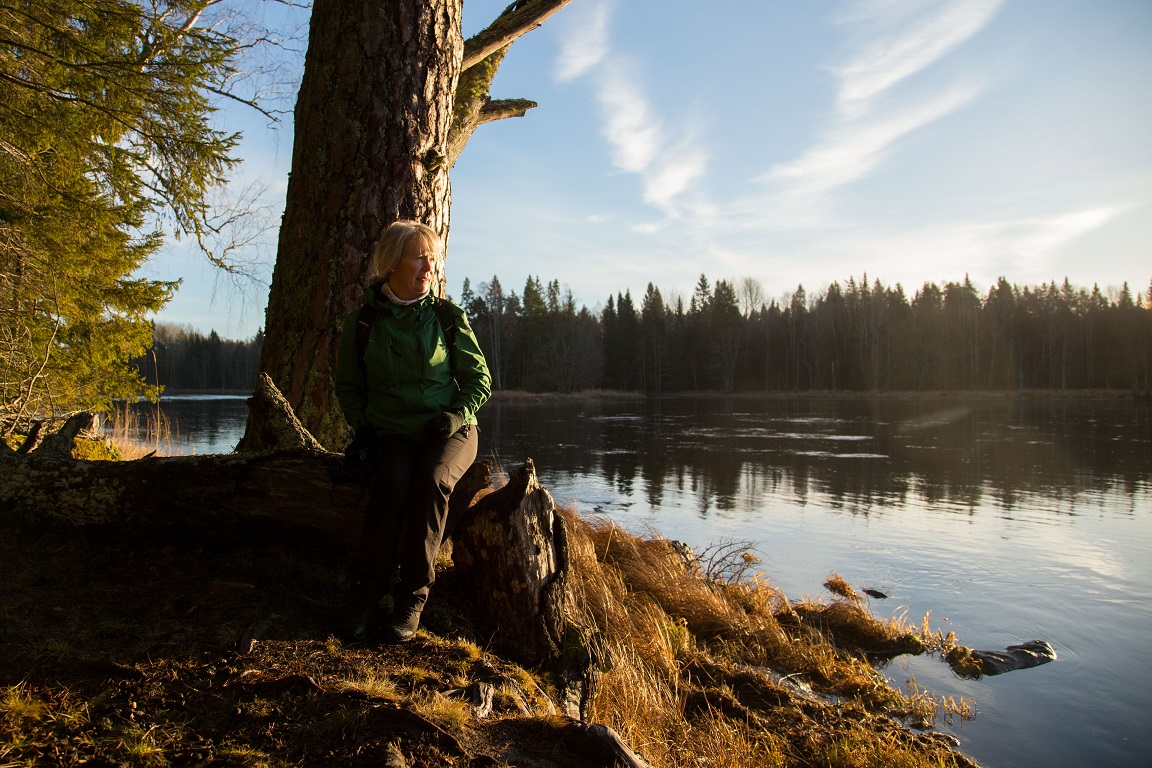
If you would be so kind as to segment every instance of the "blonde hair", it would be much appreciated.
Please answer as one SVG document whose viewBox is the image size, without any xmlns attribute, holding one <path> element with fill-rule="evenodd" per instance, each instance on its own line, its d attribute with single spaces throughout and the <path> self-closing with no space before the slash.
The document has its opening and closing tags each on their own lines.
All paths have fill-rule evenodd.
<svg viewBox="0 0 1152 768">
<path fill-rule="evenodd" d="M 441 239 L 434 229 L 422 223 L 410 220 L 399 220 L 392 223 L 386 228 L 375 249 L 373 256 L 374 271 L 377 277 L 386 278 L 401 261 L 409 244 L 419 238 L 423 244 L 439 253 L 441 249 Z"/>
</svg>

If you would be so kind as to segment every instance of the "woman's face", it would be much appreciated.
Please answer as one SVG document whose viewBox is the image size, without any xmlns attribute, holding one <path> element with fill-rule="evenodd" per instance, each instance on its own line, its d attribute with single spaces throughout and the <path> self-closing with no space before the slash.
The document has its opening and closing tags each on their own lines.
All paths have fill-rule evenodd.
<svg viewBox="0 0 1152 768">
<path fill-rule="evenodd" d="M 421 238 L 414 238 L 407 246 L 401 260 L 388 276 L 388 282 L 391 289 L 398 298 L 407 301 L 419 298 L 426 294 L 431 288 L 436 260 L 438 256 L 437 251 Z"/>
</svg>

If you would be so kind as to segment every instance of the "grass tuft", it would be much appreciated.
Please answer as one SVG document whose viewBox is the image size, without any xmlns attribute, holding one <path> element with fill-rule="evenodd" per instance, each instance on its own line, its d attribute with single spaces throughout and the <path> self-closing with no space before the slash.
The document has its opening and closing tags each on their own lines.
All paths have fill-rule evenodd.
<svg viewBox="0 0 1152 768">
<path fill-rule="evenodd" d="M 105 431 L 106 438 L 122 460 L 135 460 L 151 455 L 166 456 L 175 453 L 174 446 L 178 436 L 168 416 L 157 406 L 147 411 L 124 404 L 113 408 L 108 417 L 108 425 Z"/>
<path fill-rule="evenodd" d="M 44 703 L 33 698 L 23 685 L 5 687 L 0 703 L 0 712 L 3 716 L 3 721 L 10 726 L 17 726 L 28 720 L 35 721 L 39 720 L 45 712 L 46 707 Z"/>
<path fill-rule="evenodd" d="M 837 574 L 830 573 L 823 585 L 827 589 L 834 594 L 849 600 L 859 600 L 860 596 L 852 586 L 845 580 Z"/>
<path fill-rule="evenodd" d="M 472 707 L 468 702 L 458 698 L 452 698 L 435 691 L 428 691 L 417 695 L 412 701 L 412 706 L 416 712 L 448 731 L 455 733 L 462 733 L 471 724 L 473 717 Z"/>
<path fill-rule="evenodd" d="M 728 543 L 710 551 L 705 561 L 667 540 L 632 536 L 604 519 L 586 520 L 565 510 L 574 579 L 585 627 L 594 627 L 609 660 L 593 701 L 593 719 L 611 725 L 629 744 L 644 745 L 643 756 L 653 765 L 680 765 L 690 755 L 707 754 L 711 766 L 855 765 L 852 749 L 870 756 L 862 765 L 932 766 L 952 763 L 952 749 L 935 742 L 916 742 L 894 717 L 919 725 L 940 711 L 963 716 L 971 711 L 964 702 L 939 701 L 920 690 L 910 698 L 890 686 L 868 660 L 906 653 L 924 653 L 929 647 L 903 619 L 877 620 L 855 598 L 854 590 L 834 574 L 828 579 L 850 597 L 826 603 L 790 601 L 754 568 L 760 562 L 744 543 Z M 815 712 L 830 707 L 853 718 L 830 728 L 829 712 L 816 717 Z M 853 749 L 833 748 L 837 738 Z M 871 728 L 851 724 L 863 717 Z"/>
</svg>

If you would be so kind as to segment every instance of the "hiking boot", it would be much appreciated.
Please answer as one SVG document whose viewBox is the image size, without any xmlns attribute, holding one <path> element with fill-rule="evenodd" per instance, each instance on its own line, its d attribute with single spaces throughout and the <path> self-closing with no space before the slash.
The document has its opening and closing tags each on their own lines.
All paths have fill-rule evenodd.
<svg viewBox="0 0 1152 768">
<path fill-rule="evenodd" d="M 337 629 L 337 636 L 343 641 L 348 644 L 358 644 L 367 640 L 369 633 L 369 626 L 366 619 L 350 618 L 340 623 Z"/>
<path fill-rule="evenodd" d="M 398 605 L 387 628 L 387 636 L 393 643 L 404 643 L 412 640 L 419 626 L 423 606 L 422 602 L 410 602 Z"/>
<path fill-rule="evenodd" d="M 357 581 L 352 584 L 351 593 L 344 618 L 337 627 L 337 636 L 349 644 L 361 643 L 368 639 L 369 631 L 369 626 L 377 610 L 380 598 L 367 584 Z"/>
</svg>

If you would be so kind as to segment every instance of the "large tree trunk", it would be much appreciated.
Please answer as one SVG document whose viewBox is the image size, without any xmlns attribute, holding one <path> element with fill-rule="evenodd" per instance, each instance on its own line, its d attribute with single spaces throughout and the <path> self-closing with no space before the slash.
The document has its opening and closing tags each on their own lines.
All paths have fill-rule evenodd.
<svg viewBox="0 0 1152 768">
<path fill-rule="evenodd" d="M 524 0 L 512 4 L 486 29 L 464 44 L 460 31 L 461 0 L 389 0 L 383 3 L 354 0 L 315 0 L 304 73 L 296 108 L 292 168 L 267 313 L 260 369 L 270 375 L 308 431 L 331 450 L 341 448 L 346 428 L 333 394 L 333 375 L 341 321 L 358 303 L 369 274 L 371 254 L 385 225 L 403 217 L 419 220 L 435 228 L 447 243 L 450 212 L 449 170 L 479 124 L 523 114 L 536 104 L 522 99 L 494 101 L 489 96 L 490 85 L 510 44 L 562 8 L 571 0 Z M 435 285 L 439 296 L 445 292 L 444 261 L 440 261 Z M 243 449 L 261 449 L 257 435 L 248 435 Z"/>
<path fill-rule="evenodd" d="M 362 288 L 369 276 L 371 254 L 385 225 L 399 218 L 418 219 L 447 236 L 450 192 L 445 154 L 463 48 L 460 26 L 461 0 L 392 0 L 383 3 L 354 0 L 315 0 L 304 73 L 295 113 L 295 133 L 292 168 L 268 308 L 261 368 L 270 375 L 308 431 L 329 448 L 341 448 L 345 426 L 331 389 L 340 322 L 360 301 Z M 438 292 L 443 294 L 443 271 L 437 277 Z"/>
</svg>

